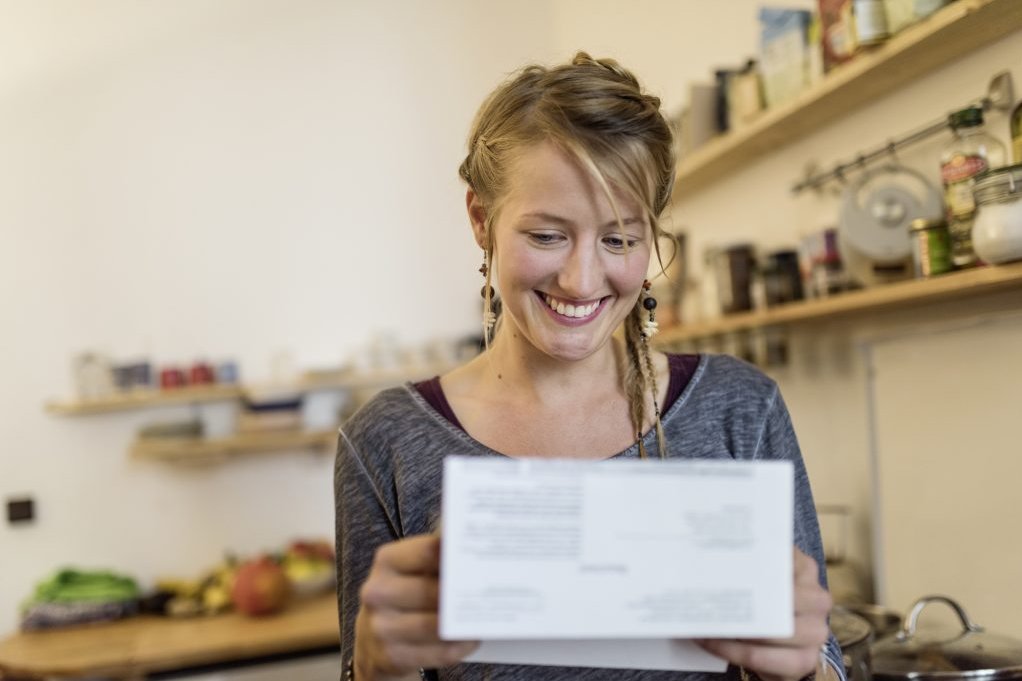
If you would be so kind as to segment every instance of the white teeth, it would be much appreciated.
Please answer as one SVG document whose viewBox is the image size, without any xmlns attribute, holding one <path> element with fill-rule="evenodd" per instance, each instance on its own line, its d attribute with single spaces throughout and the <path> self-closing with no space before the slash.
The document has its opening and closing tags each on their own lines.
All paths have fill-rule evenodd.
<svg viewBox="0 0 1022 681">
<path fill-rule="evenodd" d="M 581 319 L 590 316 L 600 304 L 598 302 L 587 305 L 577 305 L 567 304 L 560 302 L 548 295 L 544 295 L 545 302 L 551 309 L 564 316 Z"/>
</svg>

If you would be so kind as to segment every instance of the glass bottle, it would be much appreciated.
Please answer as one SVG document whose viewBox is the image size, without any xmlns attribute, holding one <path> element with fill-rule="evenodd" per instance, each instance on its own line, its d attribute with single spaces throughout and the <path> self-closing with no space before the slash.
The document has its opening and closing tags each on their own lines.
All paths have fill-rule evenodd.
<svg viewBox="0 0 1022 681">
<path fill-rule="evenodd" d="M 945 205 L 951 241 L 952 260 L 956 268 L 970 267 L 977 263 L 977 257 L 972 247 L 971 232 L 976 210 L 972 192 L 975 177 L 990 168 L 1000 167 L 1005 164 L 1007 152 L 1004 145 L 985 131 L 982 107 L 975 106 L 951 113 L 948 123 L 954 132 L 954 137 L 941 153 L 941 175 L 945 191 Z"/>
<path fill-rule="evenodd" d="M 1022 101 L 1020 101 L 1014 109 L 1011 115 L 1010 124 L 1013 152 L 1013 162 L 1016 164 L 1022 164 Z"/>
<path fill-rule="evenodd" d="M 923 18 L 935 12 L 942 7 L 950 2 L 950 0 L 914 0 L 914 7 L 916 18 Z"/>
</svg>

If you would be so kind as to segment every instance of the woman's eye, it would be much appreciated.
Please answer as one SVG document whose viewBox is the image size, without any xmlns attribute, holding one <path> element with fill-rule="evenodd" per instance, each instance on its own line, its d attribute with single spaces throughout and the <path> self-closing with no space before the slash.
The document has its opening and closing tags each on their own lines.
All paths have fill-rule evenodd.
<svg viewBox="0 0 1022 681">
<path fill-rule="evenodd" d="M 530 239 L 534 242 L 541 245 L 548 245 L 556 243 L 560 240 L 560 235 L 552 233 L 533 232 L 529 234 Z"/>
<path fill-rule="evenodd" d="M 638 242 L 638 239 L 626 238 L 619 235 L 610 235 L 605 237 L 604 238 L 604 243 L 610 248 L 614 250 L 624 250 L 634 248 Z"/>
</svg>

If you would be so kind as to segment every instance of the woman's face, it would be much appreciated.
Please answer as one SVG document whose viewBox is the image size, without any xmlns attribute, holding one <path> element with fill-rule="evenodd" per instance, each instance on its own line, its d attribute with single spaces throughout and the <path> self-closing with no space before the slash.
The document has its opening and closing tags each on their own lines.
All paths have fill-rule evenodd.
<svg viewBox="0 0 1022 681">
<path fill-rule="evenodd" d="M 571 361 L 586 358 L 605 345 L 636 303 L 650 261 L 651 229 L 639 205 L 619 193 L 614 196 L 623 224 L 623 232 L 609 201 L 594 179 L 567 154 L 551 143 L 543 143 L 525 150 L 513 165 L 508 194 L 494 227 L 495 286 L 501 295 L 504 317 L 502 334 L 513 334 L 550 357 Z M 482 235 L 478 210 L 472 218 L 478 241 Z"/>
</svg>

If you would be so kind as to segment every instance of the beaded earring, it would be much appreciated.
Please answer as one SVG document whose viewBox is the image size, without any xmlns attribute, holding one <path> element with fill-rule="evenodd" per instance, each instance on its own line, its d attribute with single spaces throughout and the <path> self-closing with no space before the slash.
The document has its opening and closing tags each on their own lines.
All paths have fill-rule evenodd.
<svg viewBox="0 0 1022 681">
<path fill-rule="evenodd" d="M 494 288 L 485 282 L 481 289 L 480 294 L 484 301 L 483 322 L 484 337 L 489 338 L 496 323 L 497 316 L 494 310 L 493 302 L 495 293 Z M 484 255 L 484 260 L 478 271 L 484 276 L 484 281 L 488 281 L 489 265 L 489 254 L 487 251 Z"/>
<path fill-rule="evenodd" d="M 642 287 L 642 306 L 648 313 L 648 319 L 642 323 L 642 338 L 646 341 L 652 338 L 658 331 L 658 325 L 655 319 L 655 310 L 657 306 L 657 301 L 649 292 L 651 288 L 651 283 L 647 280 L 645 280 Z"/>
</svg>

